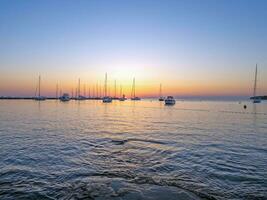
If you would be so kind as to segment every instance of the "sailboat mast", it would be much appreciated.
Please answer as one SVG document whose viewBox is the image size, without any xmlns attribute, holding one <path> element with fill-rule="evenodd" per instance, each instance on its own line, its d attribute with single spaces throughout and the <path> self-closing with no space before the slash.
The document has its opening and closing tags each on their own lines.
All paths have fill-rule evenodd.
<svg viewBox="0 0 267 200">
<path fill-rule="evenodd" d="M 41 94 L 41 85 L 40 87 L 41 83 L 41 76 L 39 74 L 39 90 L 38 95 L 40 98 Z"/>
<path fill-rule="evenodd" d="M 79 98 L 80 96 L 80 77 L 78 80 L 78 94 L 77 94 Z"/>
<path fill-rule="evenodd" d="M 56 98 L 58 98 L 58 84 L 57 82 L 56 89 Z"/>
<path fill-rule="evenodd" d="M 107 95 L 107 72 L 105 75 L 105 88 L 104 92 L 105 94 L 105 98 Z"/>
<path fill-rule="evenodd" d="M 95 88 L 93 84 L 92 89 L 92 97 L 95 98 Z"/>
<path fill-rule="evenodd" d="M 159 96 L 162 97 L 162 84 L 160 84 L 160 87 Z"/>
<path fill-rule="evenodd" d="M 135 93 L 135 77 L 133 81 L 134 89 L 134 98 L 136 96 Z"/>
<path fill-rule="evenodd" d="M 116 98 L 116 81 L 115 79 L 114 86 L 114 98 Z"/>
<path fill-rule="evenodd" d="M 100 97 L 99 96 L 98 83 L 95 85 L 96 91 L 96 98 Z"/>
<path fill-rule="evenodd" d="M 255 97 L 256 96 L 257 82 L 257 63 L 256 65 L 255 74 L 254 87 L 253 96 Z"/>
<path fill-rule="evenodd" d="M 120 97 L 122 97 L 122 85 L 120 85 Z"/>
<path fill-rule="evenodd" d="M 101 92 L 102 94 L 101 82 L 100 80 L 98 87 L 98 91 L 100 92 L 98 92 L 100 99 L 102 95 Z"/>
</svg>

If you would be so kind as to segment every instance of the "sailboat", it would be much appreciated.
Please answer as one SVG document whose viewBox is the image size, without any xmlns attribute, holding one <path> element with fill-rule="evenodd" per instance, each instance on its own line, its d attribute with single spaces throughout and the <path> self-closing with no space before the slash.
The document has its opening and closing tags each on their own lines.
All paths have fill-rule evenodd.
<svg viewBox="0 0 267 200">
<path fill-rule="evenodd" d="M 109 96 L 107 96 L 107 72 L 105 75 L 105 82 L 104 95 L 103 100 L 102 98 L 103 103 L 111 103 L 112 102 L 112 98 Z"/>
<path fill-rule="evenodd" d="M 136 96 L 135 95 L 135 77 L 133 80 L 132 91 L 131 96 L 131 100 L 138 101 L 136 100 L 141 100 L 141 98 Z"/>
<path fill-rule="evenodd" d="M 34 99 L 37 101 L 42 101 L 46 100 L 46 97 L 42 96 L 41 95 L 41 77 L 39 74 L 38 87 L 38 97 L 37 95 Z"/>
<path fill-rule="evenodd" d="M 86 98 L 86 97 L 81 95 L 80 92 L 80 77 L 78 80 L 78 88 L 76 100 L 85 100 Z"/>
<path fill-rule="evenodd" d="M 159 101 L 164 101 L 164 97 L 162 95 L 162 85 L 160 83 L 160 88 L 159 97 Z"/>
<path fill-rule="evenodd" d="M 255 76 L 254 84 L 253 97 L 253 103 L 261 103 L 261 99 L 260 98 L 256 96 L 257 84 L 257 65 L 256 63 Z"/>
<path fill-rule="evenodd" d="M 124 101 L 128 99 L 126 97 L 125 94 L 122 94 L 122 86 L 120 86 L 120 96 L 119 101 Z"/>
</svg>

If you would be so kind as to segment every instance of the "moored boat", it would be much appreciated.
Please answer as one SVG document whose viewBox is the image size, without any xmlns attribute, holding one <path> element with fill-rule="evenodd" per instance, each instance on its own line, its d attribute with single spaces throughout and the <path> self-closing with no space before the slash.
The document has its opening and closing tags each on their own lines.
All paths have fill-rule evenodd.
<svg viewBox="0 0 267 200">
<path fill-rule="evenodd" d="M 59 97 L 60 101 L 65 102 L 70 100 L 70 97 L 68 93 L 64 93 L 63 95 Z"/>
<path fill-rule="evenodd" d="M 164 101 L 164 97 L 159 97 L 158 101 L 159 100 L 160 101 Z"/>
<path fill-rule="evenodd" d="M 105 103 L 111 103 L 112 102 L 112 98 L 109 96 L 107 96 L 107 72 L 105 75 L 105 86 L 104 90 L 105 88 L 104 94 L 105 92 L 105 96 L 102 98 L 102 102 Z"/>
<path fill-rule="evenodd" d="M 38 101 L 42 101 L 46 100 L 46 97 L 42 96 L 41 95 L 41 77 L 39 74 L 38 87 L 38 96 L 35 96 L 34 100 Z"/>
<path fill-rule="evenodd" d="M 159 97 L 158 101 L 159 100 L 160 101 L 164 101 L 165 98 L 162 96 L 162 84 L 160 84 Z"/>
<path fill-rule="evenodd" d="M 76 100 L 86 100 L 86 97 L 81 95 L 80 95 L 76 98 L 74 99 Z"/>
<path fill-rule="evenodd" d="M 104 96 L 106 97 L 102 97 L 104 98 L 102 99 L 103 103 L 111 103 L 112 102 L 112 98 L 108 96 Z"/>
<path fill-rule="evenodd" d="M 139 97 L 132 97 L 131 100 L 137 101 L 142 99 Z"/>
<path fill-rule="evenodd" d="M 175 99 L 171 96 L 168 96 L 165 100 L 165 105 L 174 105 L 176 103 Z"/>
<path fill-rule="evenodd" d="M 127 100 L 127 99 L 123 93 L 122 97 L 119 98 L 119 101 L 123 101 Z"/>
<path fill-rule="evenodd" d="M 253 97 L 253 103 L 261 103 L 261 98 L 260 98 L 256 96 L 257 84 L 257 65 L 256 63 L 255 76 L 254 84 Z"/>
<path fill-rule="evenodd" d="M 131 100 L 136 101 L 141 100 L 141 98 L 136 96 L 136 95 L 135 91 L 136 93 L 135 89 L 135 77 L 133 80 L 132 91 L 131 96 Z"/>
</svg>

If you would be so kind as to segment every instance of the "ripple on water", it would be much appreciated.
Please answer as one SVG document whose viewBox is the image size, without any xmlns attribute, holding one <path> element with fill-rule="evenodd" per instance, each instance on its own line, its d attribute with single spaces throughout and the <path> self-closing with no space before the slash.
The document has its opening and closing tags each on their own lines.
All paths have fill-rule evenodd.
<svg viewBox="0 0 267 200">
<path fill-rule="evenodd" d="M 66 104 L 50 101 L 40 103 L 38 107 L 34 101 L 12 101 L 0 106 L 0 113 L 8 113 L 0 116 L 0 199 L 172 199 L 267 199 L 267 177 L 266 173 L 267 153 L 266 116 L 262 114 L 252 114 L 249 110 L 245 114 L 240 105 L 226 102 L 179 102 L 173 107 L 165 107 L 157 102 L 149 102 L 143 101 L 133 104 L 132 101 L 107 105 L 95 101 L 73 102 Z M 267 113 L 266 105 L 259 105 L 261 113 Z"/>
</svg>

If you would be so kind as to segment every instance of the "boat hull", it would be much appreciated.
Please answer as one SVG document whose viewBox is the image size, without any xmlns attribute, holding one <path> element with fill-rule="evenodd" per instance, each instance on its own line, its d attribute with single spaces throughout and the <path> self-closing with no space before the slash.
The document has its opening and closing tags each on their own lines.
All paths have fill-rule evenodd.
<svg viewBox="0 0 267 200">
<path fill-rule="evenodd" d="M 47 99 L 44 97 L 37 97 L 33 100 L 38 101 L 45 101 Z"/>
<path fill-rule="evenodd" d="M 166 100 L 165 98 L 165 105 L 173 105 L 177 102 L 175 100 L 172 96 L 168 96 Z"/>
<path fill-rule="evenodd" d="M 174 105 L 176 103 L 175 100 L 170 101 L 168 100 L 169 101 L 165 100 L 165 105 Z"/>
<path fill-rule="evenodd" d="M 60 101 L 65 102 L 70 101 L 70 98 L 66 99 L 67 98 L 60 98 Z"/>
<path fill-rule="evenodd" d="M 252 101 L 254 102 L 252 103 L 261 103 L 261 100 L 256 99 Z"/>
<path fill-rule="evenodd" d="M 110 97 L 104 97 L 102 101 L 104 102 L 102 103 L 111 103 L 112 102 L 112 98 Z"/>
<path fill-rule="evenodd" d="M 138 101 L 142 99 L 138 97 L 137 97 L 131 98 L 132 101 Z"/>
</svg>

